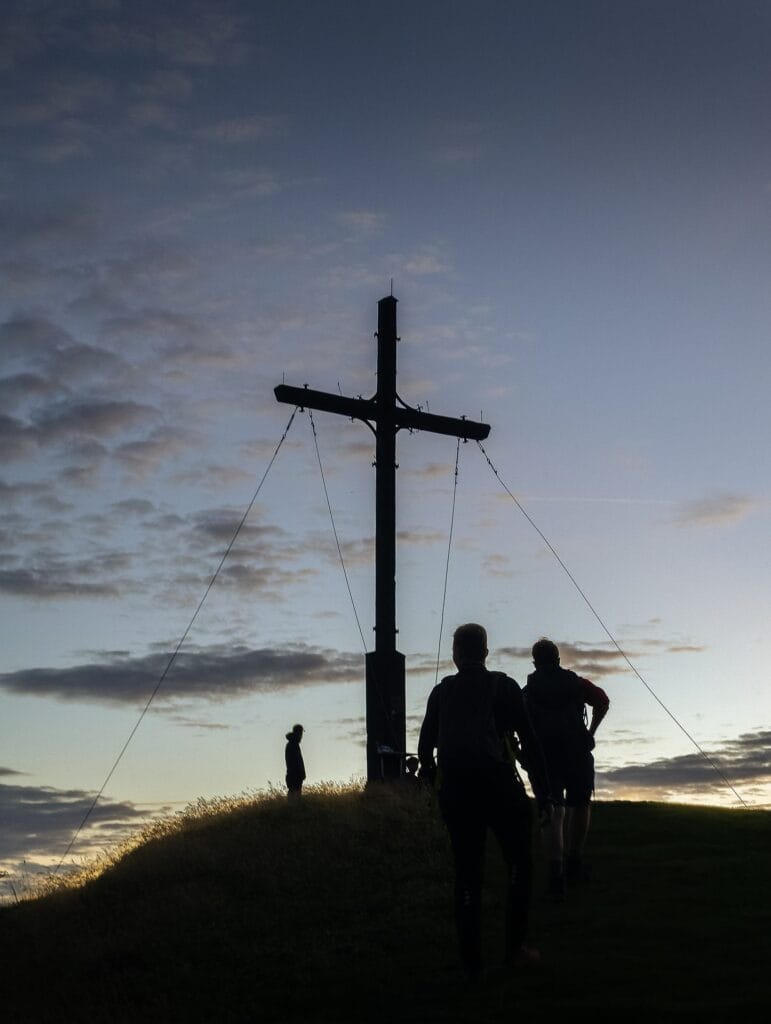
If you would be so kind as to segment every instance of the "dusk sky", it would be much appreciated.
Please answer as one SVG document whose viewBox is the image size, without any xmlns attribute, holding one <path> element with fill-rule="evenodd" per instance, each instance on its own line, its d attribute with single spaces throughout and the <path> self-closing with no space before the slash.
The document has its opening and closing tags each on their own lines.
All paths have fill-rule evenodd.
<svg viewBox="0 0 771 1024">
<path fill-rule="evenodd" d="M 0 869 L 57 863 L 192 617 L 293 411 L 272 395 L 279 382 L 368 397 L 375 392 L 377 301 L 392 290 L 399 301 L 398 392 L 408 404 L 492 424 L 485 448 L 502 479 L 553 545 L 642 677 L 753 807 L 771 804 L 769 664 L 769 412 L 771 293 L 771 6 L 758 0 L 604 0 L 350 3 L 279 0 L 4 0 L 0 17 Z M 91 854 L 146 818 L 198 799 L 282 785 L 284 733 L 301 721 L 309 783 L 364 775 L 364 650 L 338 559 L 307 412 L 297 415 L 236 545 L 72 856 Z M 481 621 L 489 629 L 490 665 L 525 683 L 531 643 L 545 634 L 562 646 L 563 662 L 607 689 L 612 708 L 597 737 L 597 797 L 739 803 L 626 664 L 548 549 L 471 443 L 461 446 L 440 672 L 449 671 L 450 633 L 462 621 Z M 398 436 L 398 643 L 407 660 L 408 745 L 414 750 L 427 696 L 434 683 L 453 491 L 456 440 L 424 433 Z M 366 425 L 315 412 L 318 443 L 352 593 L 368 647 L 374 620 L 374 441 Z"/>
</svg>

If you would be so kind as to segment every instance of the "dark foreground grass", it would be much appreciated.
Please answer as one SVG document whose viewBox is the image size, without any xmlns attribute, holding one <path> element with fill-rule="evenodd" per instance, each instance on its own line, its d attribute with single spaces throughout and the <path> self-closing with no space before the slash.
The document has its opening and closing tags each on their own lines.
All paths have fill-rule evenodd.
<svg viewBox="0 0 771 1024">
<path fill-rule="evenodd" d="M 531 936 L 544 955 L 539 969 L 494 977 L 481 989 L 468 989 L 457 969 L 451 909 L 452 871 L 446 837 L 431 795 L 406 789 L 342 790 L 323 786 L 294 803 L 276 796 L 236 804 L 200 805 L 177 823 L 166 825 L 81 888 L 63 890 L 0 911 L 0 1014 L 6 1023 L 75 1024 L 82 1022 L 392 1022 L 603 1021 L 751 1021 L 764 1019 L 771 999 L 769 868 L 771 813 L 636 803 L 597 804 L 590 843 L 594 879 L 557 907 L 542 900 L 540 863 Z M 488 856 L 485 909 L 486 948 L 493 963 L 502 945 L 501 869 L 493 843 Z"/>
</svg>

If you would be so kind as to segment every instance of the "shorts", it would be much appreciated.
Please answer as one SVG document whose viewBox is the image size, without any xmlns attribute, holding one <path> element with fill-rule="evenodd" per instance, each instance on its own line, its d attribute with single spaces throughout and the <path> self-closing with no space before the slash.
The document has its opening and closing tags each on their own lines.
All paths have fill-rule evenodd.
<svg viewBox="0 0 771 1024">
<path fill-rule="evenodd" d="M 594 759 L 592 753 L 587 750 L 577 751 L 566 749 L 564 745 L 554 746 L 543 744 L 543 750 L 548 772 L 552 797 L 558 805 L 570 808 L 586 805 L 590 802 L 594 791 Z"/>
</svg>

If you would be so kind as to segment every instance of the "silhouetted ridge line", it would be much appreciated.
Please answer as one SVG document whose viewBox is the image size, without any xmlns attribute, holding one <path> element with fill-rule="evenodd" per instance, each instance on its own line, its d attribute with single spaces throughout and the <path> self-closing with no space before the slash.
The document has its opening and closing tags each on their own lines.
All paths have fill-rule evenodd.
<svg viewBox="0 0 771 1024">
<path fill-rule="evenodd" d="M 258 485 L 217 567 L 185 630 L 177 644 L 136 722 L 100 788 L 71 839 L 69 844 L 53 872 L 56 875 L 67 857 L 104 791 L 171 668 L 178 654 L 206 600 L 251 511 L 263 485 L 294 420 L 297 411 L 295 407 Z"/>
<path fill-rule="evenodd" d="M 454 524 L 459 470 L 459 464 L 460 436 L 457 440 L 454 473 L 454 481 L 452 501 L 452 505 L 444 580 L 444 585 L 440 621 L 435 678 L 435 686 L 438 681 L 439 668 L 440 662 L 442 637 L 446 603 L 450 558 Z"/>
<path fill-rule="evenodd" d="M 744 807 L 749 806 L 720 768 L 658 696 L 646 681 L 621 647 L 563 560 L 548 539 L 500 476 L 481 442 L 477 441 L 478 446 L 493 473 L 498 481 L 520 511 L 544 542 L 574 586 L 613 645 L 629 667 L 650 694 L 732 792 Z"/>
</svg>

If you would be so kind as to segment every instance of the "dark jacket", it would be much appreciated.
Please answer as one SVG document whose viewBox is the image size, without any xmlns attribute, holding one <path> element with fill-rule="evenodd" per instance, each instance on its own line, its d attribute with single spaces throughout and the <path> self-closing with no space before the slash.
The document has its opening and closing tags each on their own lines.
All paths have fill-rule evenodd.
<svg viewBox="0 0 771 1024">
<path fill-rule="evenodd" d="M 292 732 L 287 735 L 287 741 L 285 749 L 286 777 L 288 783 L 298 783 L 304 781 L 306 777 L 305 769 L 299 741 Z"/>
<path fill-rule="evenodd" d="M 480 665 L 460 670 L 456 675 L 445 677 L 432 691 L 429 697 L 418 746 L 418 756 L 422 767 L 430 772 L 434 765 L 434 748 L 438 753 L 438 763 L 443 785 L 461 779 L 478 778 L 481 783 L 489 772 L 511 764 L 505 741 L 506 734 L 516 732 L 528 763 L 531 781 L 537 799 L 548 796 L 549 787 L 543 756 L 526 712 L 520 688 L 514 680 L 503 673 L 490 671 Z"/>
<path fill-rule="evenodd" d="M 609 699 L 603 690 L 570 670 L 555 665 L 538 668 L 530 674 L 523 693 L 528 713 L 536 733 L 545 748 L 554 744 L 566 745 L 588 750 L 594 745 L 585 721 L 585 705 L 589 705 L 602 717 L 609 707 Z"/>
</svg>

